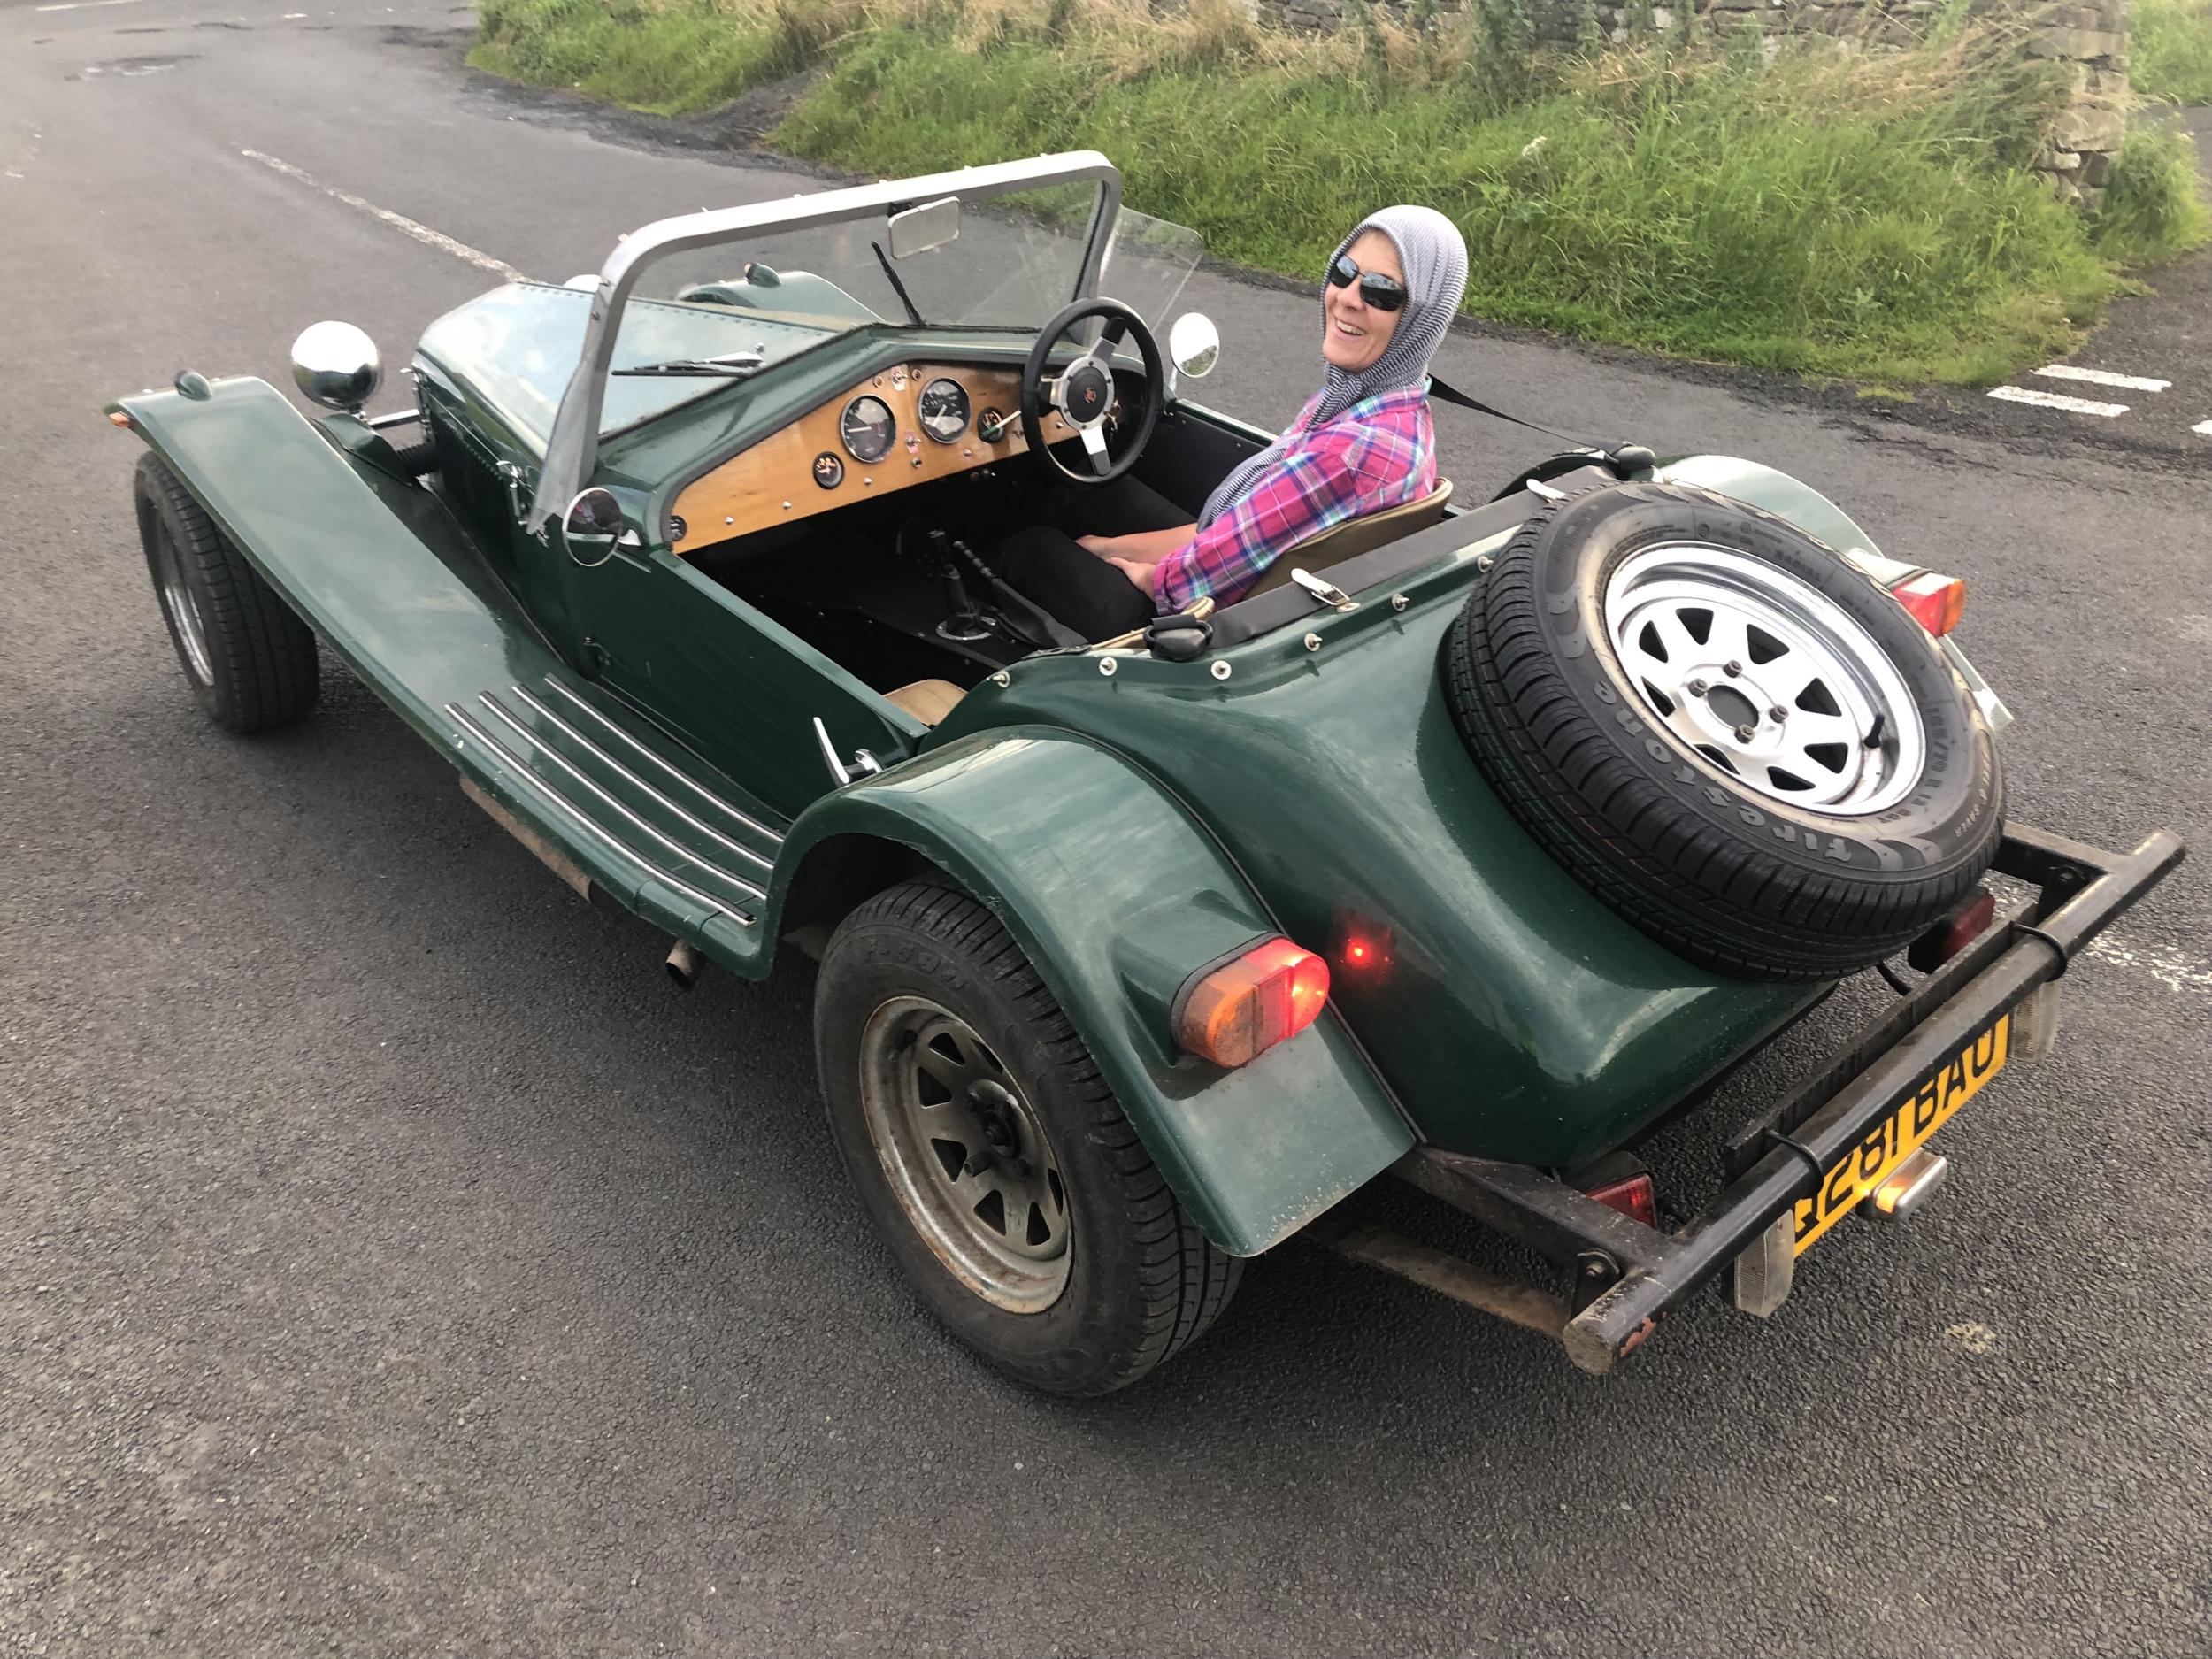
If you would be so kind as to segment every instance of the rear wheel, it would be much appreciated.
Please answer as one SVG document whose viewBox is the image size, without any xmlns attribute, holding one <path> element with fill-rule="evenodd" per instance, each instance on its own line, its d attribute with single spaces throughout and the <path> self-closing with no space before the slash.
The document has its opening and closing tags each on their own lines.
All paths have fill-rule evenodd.
<svg viewBox="0 0 2212 1659">
<path fill-rule="evenodd" d="M 962 889 L 920 880 L 878 895 L 848 917 L 833 935 L 820 965 L 816 1010 L 818 1064 L 833 1132 L 864 1208 L 918 1294 L 942 1323 L 985 1359 L 1034 1386 L 1067 1394 L 1102 1394 L 1133 1382 L 1199 1336 L 1228 1303 L 1241 1263 L 1215 1248 L 1181 1210 L 1064 1014 L 998 918 Z"/>
<path fill-rule="evenodd" d="M 188 684 L 209 718 L 232 732 L 250 733 L 296 720 L 313 705 L 319 692 L 319 667 L 316 638 L 217 526 L 166 464 L 150 451 L 140 459 L 134 479 L 134 496 L 139 531 L 153 585 Z"/>
</svg>

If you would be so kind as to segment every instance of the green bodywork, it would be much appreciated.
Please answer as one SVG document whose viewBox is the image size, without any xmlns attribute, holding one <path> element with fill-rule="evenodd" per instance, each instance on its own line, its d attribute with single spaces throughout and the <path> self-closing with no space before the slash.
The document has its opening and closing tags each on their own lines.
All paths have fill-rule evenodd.
<svg viewBox="0 0 2212 1659">
<path fill-rule="evenodd" d="M 933 866 L 997 910 L 1067 1010 L 1182 1203 L 1220 1247 L 1240 1255 L 1265 1249 L 1389 1165 L 1417 1141 L 1547 1167 L 1576 1166 L 1622 1144 L 1803 1010 L 1820 990 L 1720 979 L 1689 966 L 1609 912 L 1558 868 L 1488 792 L 1449 722 L 1434 666 L 1442 634 L 1479 577 L 1473 546 L 1432 530 L 1436 556 L 1385 593 L 1179 664 L 1135 650 L 1032 656 L 979 686 L 933 730 L 667 550 L 667 506 L 687 480 L 879 365 L 921 357 L 1020 357 L 1025 340 L 864 329 L 831 339 L 749 383 L 712 388 L 603 442 L 596 472 L 644 535 L 595 569 L 518 530 L 501 462 L 526 490 L 543 442 L 517 392 L 419 357 L 420 390 L 456 443 L 434 494 L 411 478 L 382 438 L 346 414 L 308 419 L 272 387 L 247 378 L 122 400 L 119 409 L 288 603 L 438 752 L 612 898 L 744 977 L 769 973 L 780 937 L 827 923 L 875 884 Z M 1329 956 L 1335 976 L 1330 1011 L 1305 1034 L 1227 1072 L 1180 1054 L 1171 1039 L 1172 999 L 1194 972 L 1277 933 Z M 1832 544 L 1872 546 L 1847 518 L 1799 482 L 1746 463 L 1699 457 L 1665 470 L 1794 518 Z M 818 718 L 841 757 L 867 749 L 885 770 L 836 787 L 813 728 Z"/>
</svg>

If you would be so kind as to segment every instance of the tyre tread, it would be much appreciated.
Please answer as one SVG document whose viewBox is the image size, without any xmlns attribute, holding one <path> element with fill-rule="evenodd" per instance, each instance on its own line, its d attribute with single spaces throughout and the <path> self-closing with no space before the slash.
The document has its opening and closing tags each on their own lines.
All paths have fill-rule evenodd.
<svg viewBox="0 0 2212 1659">
<path fill-rule="evenodd" d="M 925 878 L 888 888 L 861 903 L 841 926 L 840 932 L 886 922 L 927 935 L 987 972 L 1021 1013 L 1033 1037 L 1059 1069 L 1068 1094 L 1081 1104 L 1087 1133 L 1115 1171 L 1121 1222 L 1141 1248 L 1135 1283 L 1142 1340 L 1102 1375 L 1088 1377 L 1078 1393 L 1105 1393 L 1128 1386 L 1199 1339 L 1225 1309 L 1240 1279 L 1243 1262 L 1214 1246 L 1184 1210 L 1122 1109 L 1075 1026 L 1001 918 L 985 902 L 950 881 Z"/>
</svg>

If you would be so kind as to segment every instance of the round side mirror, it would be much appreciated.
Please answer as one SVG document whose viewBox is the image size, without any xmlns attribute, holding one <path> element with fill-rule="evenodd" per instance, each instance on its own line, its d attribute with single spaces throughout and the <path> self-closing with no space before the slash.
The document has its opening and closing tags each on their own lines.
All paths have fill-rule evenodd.
<svg viewBox="0 0 2212 1659">
<path fill-rule="evenodd" d="M 1195 379 L 1210 373 L 1217 363 L 1221 342 L 1216 325 L 1204 313 L 1187 312 L 1177 318 L 1170 328 L 1168 345 L 1170 358 L 1179 373 Z"/>
<path fill-rule="evenodd" d="M 577 564 L 588 567 L 603 564 L 624 539 L 635 540 L 634 536 L 626 537 L 626 527 L 619 503 L 609 490 L 595 487 L 580 491 L 571 502 L 564 517 L 562 529 L 563 546 Z"/>
<path fill-rule="evenodd" d="M 380 357 L 372 338 L 357 326 L 327 319 L 310 326 L 295 340 L 291 353 L 296 384 L 311 401 L 332 409 L 357 412 L 375 392 L 380 381 Z"/>
</svg>

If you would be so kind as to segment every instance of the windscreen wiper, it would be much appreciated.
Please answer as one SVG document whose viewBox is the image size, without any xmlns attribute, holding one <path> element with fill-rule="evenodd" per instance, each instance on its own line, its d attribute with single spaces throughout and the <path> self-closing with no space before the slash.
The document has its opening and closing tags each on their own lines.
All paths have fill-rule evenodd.
<svg viewBox="0 0 2212 1659">
<path fill-rule="evenodd" d="M 872 242 L 871 246 L 878 259 L 882 272 L 904 307 L 913 326 L 918 328 L 925 326 L 923 317 L 914 304 L 904 285 L 895 271 L 889 258 L 880 245 Z"/>
<path fill-rule="evenodd" d="M 703 358 L 678 358 L 657 364 L 615 369 L 610 372 L 614 376 L 696 375 L 716 375 L 743 378 L 758 371 L 765 365 L 764 354 L 752 349 Z"/>
</svg>

